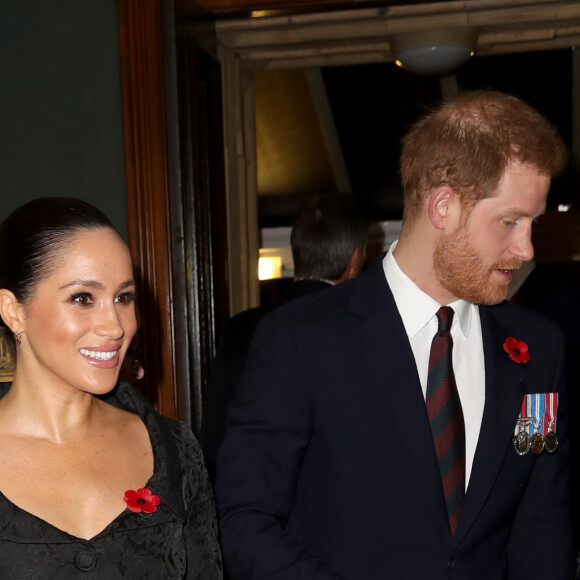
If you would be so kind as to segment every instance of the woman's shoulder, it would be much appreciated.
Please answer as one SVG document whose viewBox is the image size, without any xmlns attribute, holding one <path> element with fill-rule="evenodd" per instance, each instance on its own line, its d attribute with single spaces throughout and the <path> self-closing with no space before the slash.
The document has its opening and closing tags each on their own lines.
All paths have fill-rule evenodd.
<svg viewBox="0 0 580 580">
<path fill-rule="evenodd" d="M 145 396 L 129 383 L 124 382 L 120 382 L 113 391 L 104 397 L 103 400 L 123 410 L 131 412 L 140 417 L 147 426 L 154 426 L 158 429 L 163 429 L 166 433 L 188 441 L 192 440 L 196 441 L 195 437 L 189 426 L 182 421 L 171 418 L 161 414 L 155 409 L 153 405 Z"/>
<path fill-rule="evenodd" d="M 157 412 L 151 403 L 129 383 L 120 382 L 112 393 L 102 398 L 107 402 L 121 409 L 138 415 L 145 424 L 151 437 L 153 446 L 161 446 L 168 452 L 179 453 L 181 459 L 187 461 L 194 459 L 196 463 L 201 459 L 201 450 L 197 439 L 189 426 L 183 422 L 163 415 Z"/>
</svg>

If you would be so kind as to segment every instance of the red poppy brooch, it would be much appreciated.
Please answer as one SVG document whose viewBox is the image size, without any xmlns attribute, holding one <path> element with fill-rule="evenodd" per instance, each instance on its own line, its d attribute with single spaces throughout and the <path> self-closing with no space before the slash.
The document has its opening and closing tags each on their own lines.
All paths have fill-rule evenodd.
<svg viewBox="0 0 580 580">
<path fill-rule="evenodd" d="M 142 488 L 137 490 L 128 490 L 125 492 L 124 499 L 129 510 L 138 514 L 144 518 L 148 518 L 157 510 L 157 506 L 161 504 L 159 496 L 152 494 L 151 490 L 147 488 Z"/>
<path fill-rule="evenodd" d="M 524 341 L 515 339 L 516 338 L 509 336 L 503 346 L 504 350 L 510 357 L 514 362 L 519 363 L 528 363 L 530 356 L 528 350 L 528 345 Z"/>
</svg>

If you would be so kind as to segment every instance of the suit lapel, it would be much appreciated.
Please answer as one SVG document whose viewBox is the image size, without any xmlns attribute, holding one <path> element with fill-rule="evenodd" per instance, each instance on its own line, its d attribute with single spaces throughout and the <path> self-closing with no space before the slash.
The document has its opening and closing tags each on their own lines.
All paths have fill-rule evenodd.
<svg viewBox="0 0 580 580">
<path fill-rule="evenodd" d="M 423 496 L 427 501 L 440 503 L 441 512 L 446 515 L 446 509 L 431 430 L 415 361 L 405 329 L 383 271 L 382 260 L 377 260 L 365 273 L 360 276 L 351 300 L 350 309 L 355 315 L 352 322 L 353 340 L 364 362 L 364 369 L 368 372 L 369 394 L 377 404 L 385 409 L 385 431 L 390 434 L 390 440 L 396 441 L 395 449 L 404 459 L 404 468 L 410 478 L 417 478 Z"/>
<path fill-rule="evenodd" d="M 485 404 L 480 433 L 474 459 L 472 471 L 463 509 L 454 539 L 458 543 L 474 522 L 490 493 L 506 453 L 509 449 L 524 393 L 527 374 L 527 365 L 514 363 L 503 349 L 503 345 L 510 333 L 500 322 L 498 318 L 501 309 L 496 307 L 479 307 L 481 321 L 485 366 Z"/>
</svg>

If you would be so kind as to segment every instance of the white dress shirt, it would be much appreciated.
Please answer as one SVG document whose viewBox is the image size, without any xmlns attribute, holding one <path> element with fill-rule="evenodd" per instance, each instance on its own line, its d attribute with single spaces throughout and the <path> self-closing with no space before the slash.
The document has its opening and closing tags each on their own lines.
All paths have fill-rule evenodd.
<svg viewBox="0 0 580 580">
<path fill-rule="evenodd" d="M 466 489 L 469 481 L 481 425 L 485 401 L 485 376 L 484 359 L 480 320 L 478 306 L 463 300 L 458 300 L 448 304 L 455 312 L 451 330 L 453 341 L 453 367 L 458 391 L 462 406 L 465 424 L 466 464 Z M 424 397 L 426 393 L 429 359 L 432 340 L 438 329 L 436 314 L 441 305 L 418 287 L 399 267 L 393 255 L 393 251 L 397 242 L 394 242 L 383 260 L 384 271 L 406 331 L 414 355 Z"/>
</svg>

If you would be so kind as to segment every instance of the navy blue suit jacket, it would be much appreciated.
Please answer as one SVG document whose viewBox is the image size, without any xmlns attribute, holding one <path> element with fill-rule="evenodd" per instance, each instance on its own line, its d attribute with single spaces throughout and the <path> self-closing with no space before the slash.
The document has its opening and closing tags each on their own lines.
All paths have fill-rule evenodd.
<svg viewBox="0 0 580 580">
<path fill-rule="evenodd" d="M 379 260 L 358 278 L 288 305 L 265 317 L 256 334 L 244 377 L 230 409 L 228 432 L 220 454 L 216 487 L 225 564 L 236 580 L 373 580 L 377 579 L 486 580 L 543 578 L 569 580 L 573 573 L 569 491 L 569 446 L 566 436 L 567 415 L 562 338 L 556 327 L 541 316 L 510 303 L 480 308 L 485 362 L 486 402 L 468 490 L 455 536 L 451 537 L 433 440 L 414 359 L 404 328 Z M 512 440 L 524 393 L 560 393 L 557 429 L 561 444 L 555 454 L 518 456 L 513 449 Z M 516 364 L 502 348 L 508 335 L 527 342 L 531 359 L 527 364 Z"/>
</svg>

